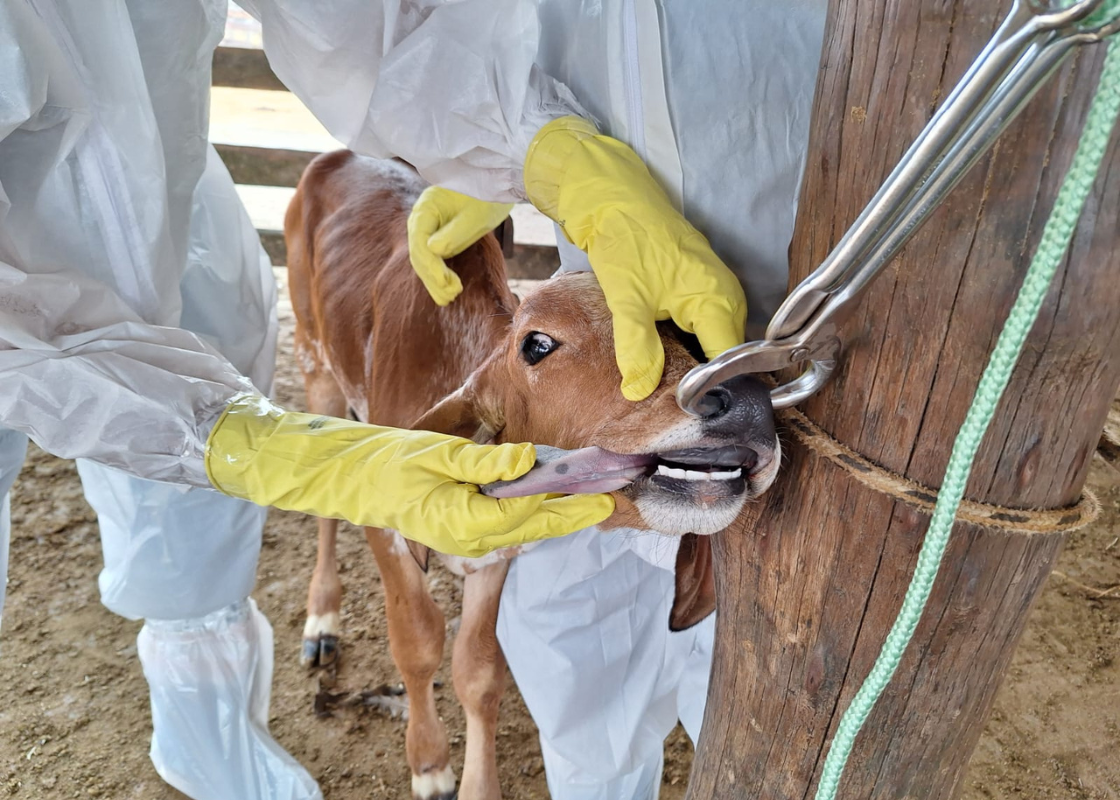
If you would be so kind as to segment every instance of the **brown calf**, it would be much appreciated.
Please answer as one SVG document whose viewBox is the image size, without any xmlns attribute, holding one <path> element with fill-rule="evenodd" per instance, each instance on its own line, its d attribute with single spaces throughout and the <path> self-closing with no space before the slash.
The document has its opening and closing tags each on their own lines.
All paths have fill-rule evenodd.
<svg viewBox="0 0 1120 800">
<path fill-rule="evenodd" d="M 667 357 L 662 383 L 650 398 L 633 404 L 621 396 L 609 312 L 592 274 L 565 275 L 542 284 L 519 306 L 509 290 L 499 244 L 491 234 L 448 262 L 463 281 L 463 294 L 447 308 L 435 307 L 409 265 L 406 228 L 408 212 L 425 185 L 409 167 L 340 151 L 316 158 L 304 174 L 285 220 L 291 294 L 296 316 L 295 346 L 311 412 L 343 417 L 349 409 L 368 423 L 433 430 L 485 442 L 528 441 L 570 450 L 595 445 L 618 454 L 641 454 L 646 474 L 616 494 L 617 510 L 608 523 L 688 537 L 680 549 L 672 626 L 684 628 L 710 614 L 713 600 L 707 541 L 690 534 L 709 534 L 729 525 L 747 500 L 768 488 L 778 468 L 779 454 L 767 392 L 757 381 L 741 378 L 717 388 L 721 411 L 703 421 L 687 416 L 676 406 L 673 390 L 684 373 L 697 363 L 682 340 L 667 329 L 661 333 Z M 390 530 L 365 529 L 383 579 L 391 651 L 411 699 L 406 741 L 415 798 L 453 797 L 455 784 L 444 727 L 437 716 L 432 681 L 443 655 L 444 619 L 424 583 L 429 552 Z M 451 570 L 464 576 L 462 621 L 452 655 L 453 682 L 467 719 L 466 755 L 459 794 L 464 800 L 499 797 L 494 732 L 507 669 L 495 633 L 499 600 L 512 550 L 479 559 L 440 556 Z M 336 520 L 320 520 L 318 557 L 309 593 L 303 657 L 308 664 L 330 664 L 337 656 L 341 591 L 335 554 Z"/>
</svg>

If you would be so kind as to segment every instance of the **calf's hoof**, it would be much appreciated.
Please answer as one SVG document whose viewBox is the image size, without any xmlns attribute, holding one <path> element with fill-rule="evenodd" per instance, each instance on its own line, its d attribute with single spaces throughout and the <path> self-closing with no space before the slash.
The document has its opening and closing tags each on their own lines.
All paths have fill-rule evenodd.
<svg viewBox="0 0 1120 800">
<path fill-rule="evenodd" d="M 330 612 L 323 615 L 308 615 L 304 628 L 300 662 L 304 667 L 311 668 L 332 666 L 337 663 L 340 653 L 339 637 L 340 625 L 338 612 Z"/>
<path fill-rule="evenodd" d="M 412 794 L 413 800 L 453 800 L 457 797 L 456 784 L 456 775 L 449 764 L 441 769 L 425 772 L 419 775 L 413 774 L 411 780 Z"/>
<path fill-rule="evenodd" d="M 320 668 L 334 665 L 338 661 L 340 650 L 338 637 L 326 634 L 316 639 L 303 639 L 300 660 L 301 665 L 308 668 Z"/>
</svg>

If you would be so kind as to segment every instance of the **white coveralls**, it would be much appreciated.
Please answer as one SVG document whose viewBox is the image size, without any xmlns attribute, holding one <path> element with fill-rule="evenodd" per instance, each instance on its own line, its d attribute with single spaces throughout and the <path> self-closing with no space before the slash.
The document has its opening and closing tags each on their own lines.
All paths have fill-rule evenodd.
<svg viewBox="0 0 1120 800">
<path fill-rule="evenodd" d="M 313 779 L 266 732 L 273 652 L 271 628 L 250 599 L 266 509 L 207 490 L 135 477 L 143 475 L 183 484 L 208 485 L 200 461 L 209 418 L 250 381 L 265 392 L 270 386 L 275 353 L 275 289 L 270 266 L 222 162 L 206 142 L 211 54 L 223 32 L 226 0 L 103 3 L 14 0 L 0 5 L 0 423 L 18 430 L 0 430 L 0 577 L 5 577 L 10 523 L 7 494 L 23 460 L 28 435 L 56 455 L 80 458 L 78 466 L 87 498 L 99 516 L 105 565 L 99 583 L 104 605 L 127 618 L 145 619 L 137 648 L 149 686 L 153 720 L 152 760 L 162 778 L 197 800 L 320 798 Z"/>
<path fill-rule="evenodd" d="M 445 4 L 427 0 L 257 0 L 242 3 L 263 22 L 265 48 L 274 70 L 338 139 L 365 155 L 403 157 L 432 182 L 487 200 L 522 200 L 521 165 L 533 135 L 551 119 L 570 114 L 594 117 L 603 131 L 630 143 L 726 263 L 743 278 L 754 322 L 765 321 L 786 289 L 787 258 L 826 11 L 825 0 L 657 2 L 653 0 L 468 0 Z M 248 386 L 237 370 L 252 363 L 217 354 L 233 342 L 189 333 L 183 268 L 184 210 L 205 129 L 206 45 L 225 8 L 222 0 L 151 3 L 141 0 L 55 9 L 53 0 L 16 0 L 0 5 L 0 77 L 15 86 L 0 111 L 0 318 L 0 419 L 60 456 L 86 457 L 147 478 L 206 487 L 201 455 L 206 436 L 229 397 Z M 512 564 L 498 630 L 511 669 L 540 729 L 551 789 L 555 797 L 656 797 L 662 739 L 679 714 L 695 738 L 710 658 L 711 620 L 681 634 L 669 634 L 666 622 L 671 589 L 672 544 L 659 537 L 589 531 L 546 543 Z M 223 673 L 259 701 L 268 684 L 250 680 L 259 650 Z M 565 268 L 586 268 L 569 248 L 563 248 Z M 241 796 L 289 797 L 261 786 Z M 240 619 L 259 633 L 264 621 L 245 612 Z M 206 624 L 235 631 L 222 612 Z M 188 103 L 168 102 L 177 93 L 194 91 Z M 112 508 L 115 496 L 107 491 L 97 511 Z M 71 220 L 73 230 L 53 230 L 58 220 Z"/>
<path fill-rule="evenodd" d="M 520 169 L 529 143 L 542 124 L 567 113 L 593 117 L 602 130 L 633 147 L 692 222 L 745 284 L 752 323 L 766 322 L 786 292 L 789 250 L 828 4 L 822 0 L 769 3 L 753 0 L 600 0 L 464 0 L 455 4 L 334 2 L 328 6 L 306 0 L 263 0 L 241 4 L 262 20 L 264 46 L 274 70 L 339 140 L 365 155 L 403 157 L 432 182 L 493 202 L 524 200 Z M 590 530 L 544 543 L 512 563 L 502 599 L 498 633 L 512 672 L 540 731 L 550 790 L 554 798 L 655 798 L 659 789 L 663 741 L 679 717 L 695 741 L 699 729 L 710 666 L 713 618 L 679 634 L 667 631 L 676 543 L 660 536 Z M 557 233 L 564 269 L 589 269 L 586 256 Z"/>
</svg>

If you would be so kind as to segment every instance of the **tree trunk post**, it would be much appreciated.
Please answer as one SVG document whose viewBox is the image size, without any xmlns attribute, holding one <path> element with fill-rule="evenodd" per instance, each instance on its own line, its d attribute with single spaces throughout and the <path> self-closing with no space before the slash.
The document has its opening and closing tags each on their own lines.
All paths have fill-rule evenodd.
<svg viewBox="0 0 1120 800">
<path fill-rule="evenodd" d="M 909 581 L 930 518 L 907 504 L 873 490 L 784 434 L 787 462 L 776 486 L 737 525 L 715 538 L 717 630 L 709 698 L 688 792 L 689 800 L 811 798 L 834 730 L 877 656 Z M 871 287 L 860 308 L 840 333 L 847 349 L 835 380 L 802 408 L 806 416 L 843 444 L 884 468 L 934 488 L 940 485 L 952 443 L 1029 263 L 1075 148 L 1103 61 L 1104 46 L 1093 46 L 1068 62 Z M 1063 535 L 1010 533 L 957 522 L 925 614 L 898 670 L 858 737 L 837 797 L 931 800 L 959 795 L 968 763 L 1031 607 L 1062 545 Z M 809 274 L 835 244 L 993 33 L 1011 5 L 1005 0 L 833 0 L 818 82 L 809 157 L 791 253 L 791 287 Z M 965 498 L 1011 508 L 1058 508 L 1076 503 L 1120 377 L 1120 137 L 1114 136 L 1078 229 L 978 455 Z"/>
</svg>

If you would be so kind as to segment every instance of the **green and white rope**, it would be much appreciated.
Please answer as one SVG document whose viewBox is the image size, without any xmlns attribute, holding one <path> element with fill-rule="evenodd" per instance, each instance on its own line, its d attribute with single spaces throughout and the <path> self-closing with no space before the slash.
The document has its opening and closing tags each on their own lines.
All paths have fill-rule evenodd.
<svg viewBox="0 0 1120 800">
<path fill-rule="evenodd" d="M 1110 43 L 1103 72 L 1076 152 L 1018 296 L 979 383 L 973 402 L 955 441 L 923 546 L 920 552 L 914 574 L 897 617 L 870 672 L 840 722 L 827 755 L 816 794 L 816 800 L 833 800 L 859 730 L 895 671 L 921 617 L 940 566 L 979 445 L 991 421 L 1028 334 L 1037 317 L 1053 277 L 1064 256 L 1107 147 L 1120 105 L 1120 42 Z"/>
</svg>

